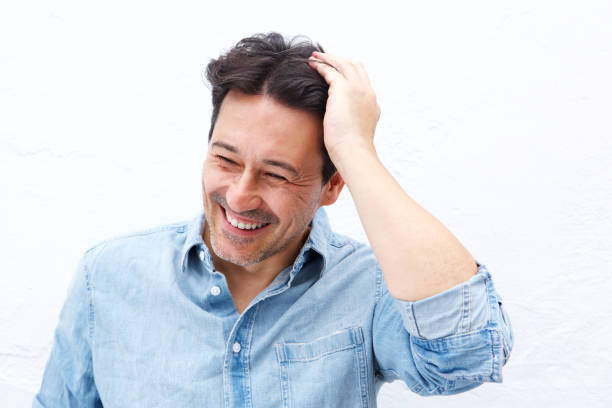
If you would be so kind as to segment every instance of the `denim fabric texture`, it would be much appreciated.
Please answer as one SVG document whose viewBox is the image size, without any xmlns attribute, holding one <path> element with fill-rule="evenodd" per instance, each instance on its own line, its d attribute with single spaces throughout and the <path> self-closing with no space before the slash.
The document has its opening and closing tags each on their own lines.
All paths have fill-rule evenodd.
<svg viewBox="0 0 612 408">
<path fill-rule="evenodd" d="M 484 382 L 502 382 L 502 367 L 509 358 L 514 343 L 512 326 L 487 267 L 478 263 L 478 273 L 467 281 L 432 297 L 414 302 L 396 300 L 389 293 L 374 254 L 368 246 L 331 231 L 324 209 L 317 211 L 309 237 L 292 266 L 285 269 L 250 304 L 242 314 L 238 314 L 223 274 L 214 269 L 210 252 L 202 240 L 203 212 L 189 222 L 165 226 L 102 242 L 85 253 L 73 279 L 55 331 L 54 342 L 39 392 L 34 399 L 32 407 L 375 407 L 377 391 L 382 383 L 400 379 L 413 391 L 422 395 L 449 395 L 473 389 Z"/>
</svg>

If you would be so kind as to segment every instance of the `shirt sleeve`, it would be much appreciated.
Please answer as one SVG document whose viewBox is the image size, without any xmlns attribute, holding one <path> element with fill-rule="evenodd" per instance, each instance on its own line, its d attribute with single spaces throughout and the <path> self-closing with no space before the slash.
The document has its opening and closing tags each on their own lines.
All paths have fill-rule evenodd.
<svg viewBox="0 0 612 408">
<path fill-rule="evenodd" d="M 52 350 L 44 372 L 41 387 L 33 401 L 32 408 L 49 407 L 102 407 L 95 384 L 93 375 L 91 345 L 91 334 L 93 311 L 90 295 L 89 279 L 87 269 L 87 252 L 82 259 L 72 280 L 69 288 L 67 297 L 60 314 L 59 322 L 55 331 Z"/>
<path fill-rule="evenodd" d="M 403 380 L 411 390 L 421 395 L 451 395 L 472 389 L 485 382 L 502 382 L 502 368 L 508 360 L 514 343 L 514 334 L 508 315 L 502 306 L 502 298 L 495 289 L 491 275 L 485 266 L 477 262 L 478 272 L 467 281 L 436 295 L 414 302 L 404 301 L 394 298 L 389 294 L 380 271 L 377 292 L 378 298 L 374 314 L 373 329 L 373 344 L 377 379 L 384 381 Z"/>
</svg>

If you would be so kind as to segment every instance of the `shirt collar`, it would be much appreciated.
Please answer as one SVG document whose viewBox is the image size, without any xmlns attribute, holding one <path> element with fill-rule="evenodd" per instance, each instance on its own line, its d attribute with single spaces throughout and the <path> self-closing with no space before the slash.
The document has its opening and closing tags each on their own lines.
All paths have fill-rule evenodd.
<svg viewBox="0 0 612 408">
<path fill-rule="evenodd" d="M 328 256 L 328 246 L 331 234 L 331 230 L 328 217 L 325 210 L 322 206 L 316 213 L 311 224 L 311 230 L 308 238 L 302 250 L 305 253 L 308 249 L 312 249 L 322 257 L 323 261 L 323 266 L 322 271 L 324 271 Z"/>
<path fill-rule="evenodd" d="M 203 227 L 205 220 L 205 215 L 202 208 L 199 213 L 187 224 L 185 241 L 181 250 L 181 260 L 179 266 L 184 273 L 186 266 L 186 262 L 189 262 L 191 253 L 197 251 L 197 249 L 202 249 L 204 256 L 203 262 L 208 265 L 212 266 L 212 260 L 209 252 L 202 238 Z"/>
<path fill-rule="evenodd" d="M 311 231 L 306 241 L 295 260 L 290 273 L 290 281 L 292 281 L 296 274 L 301 270 L 304 263 L 308 258 L 310 249 L 314 251 L 320 255 L 322 259 L 321 270 L 321 275 L 324 273 L 327 262 L 328 254 L 328 245 L 330 238 L 331 230 L 327 214 L 322 206 L 316 213 L 311 223 Z M 180 267 L 183 272 L 186 266 L 186 262 L 189 262 L 191 253 L 201 249 L 203 255 L 200 260 L 212 270 L 213 263 L 210 252 L 202 239 L 202 235 L 205 219 L 205 214 L 202 208 L 199 213 L 188 223 L 186 230 L 186 238 L 181 251 L 181 259 Z"/>
</svg>

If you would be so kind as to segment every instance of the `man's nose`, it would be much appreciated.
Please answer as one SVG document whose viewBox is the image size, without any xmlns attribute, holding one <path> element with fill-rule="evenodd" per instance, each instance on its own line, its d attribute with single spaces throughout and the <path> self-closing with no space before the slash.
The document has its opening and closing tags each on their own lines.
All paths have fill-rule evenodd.
<svg viewBox="0 0 612 408">
<path fill-rule="evenodd" d="M 231 210 L 238 213 L 258 208 L 261 204 L 261 198 L 259 194 L 256 177 L 251 173 L 246 171 L 237 176 L 229 187 L 226 194 L 226 200 L 228 205 Z"/>
</svg>

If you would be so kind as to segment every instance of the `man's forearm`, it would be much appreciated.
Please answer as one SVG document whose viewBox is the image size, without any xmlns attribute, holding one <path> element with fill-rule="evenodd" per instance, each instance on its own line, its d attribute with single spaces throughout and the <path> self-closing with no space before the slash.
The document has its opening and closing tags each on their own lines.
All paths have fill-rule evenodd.
<svg viewBox="0 0 612 408">
<path fill-rule="evenodd" d="M 441 292 L 467 280 L 477 272 L 475 261 L 469 253 L 442 224 L 408 196 L 380 162 L 373 146 L 374 133 L 381 111 L 363 65 L 329 54 L 314 52 L 309 65 L 323 76 L 329 85 L 328 98 L 324 120 L 324 141 L 331 158 L 351 192 L 370 243 L 384 275 L 390 294 L 399 299 L 413 301 L 423 299 Z"/>
<path fill-rule="evenodd" d="M 468 280 L 477 272 L 476 263 L 471 255 L 445 226 L 406 194 L 398 183 L 384 167 L 373 149 L 358 147 L 334 153 L 332 159 L 350 191 L 357 208 L 362 223 L 375 255 L 380 265 L 391 295 L 401 300 L 416 301 L 436 294 Z"/>
</svg>

